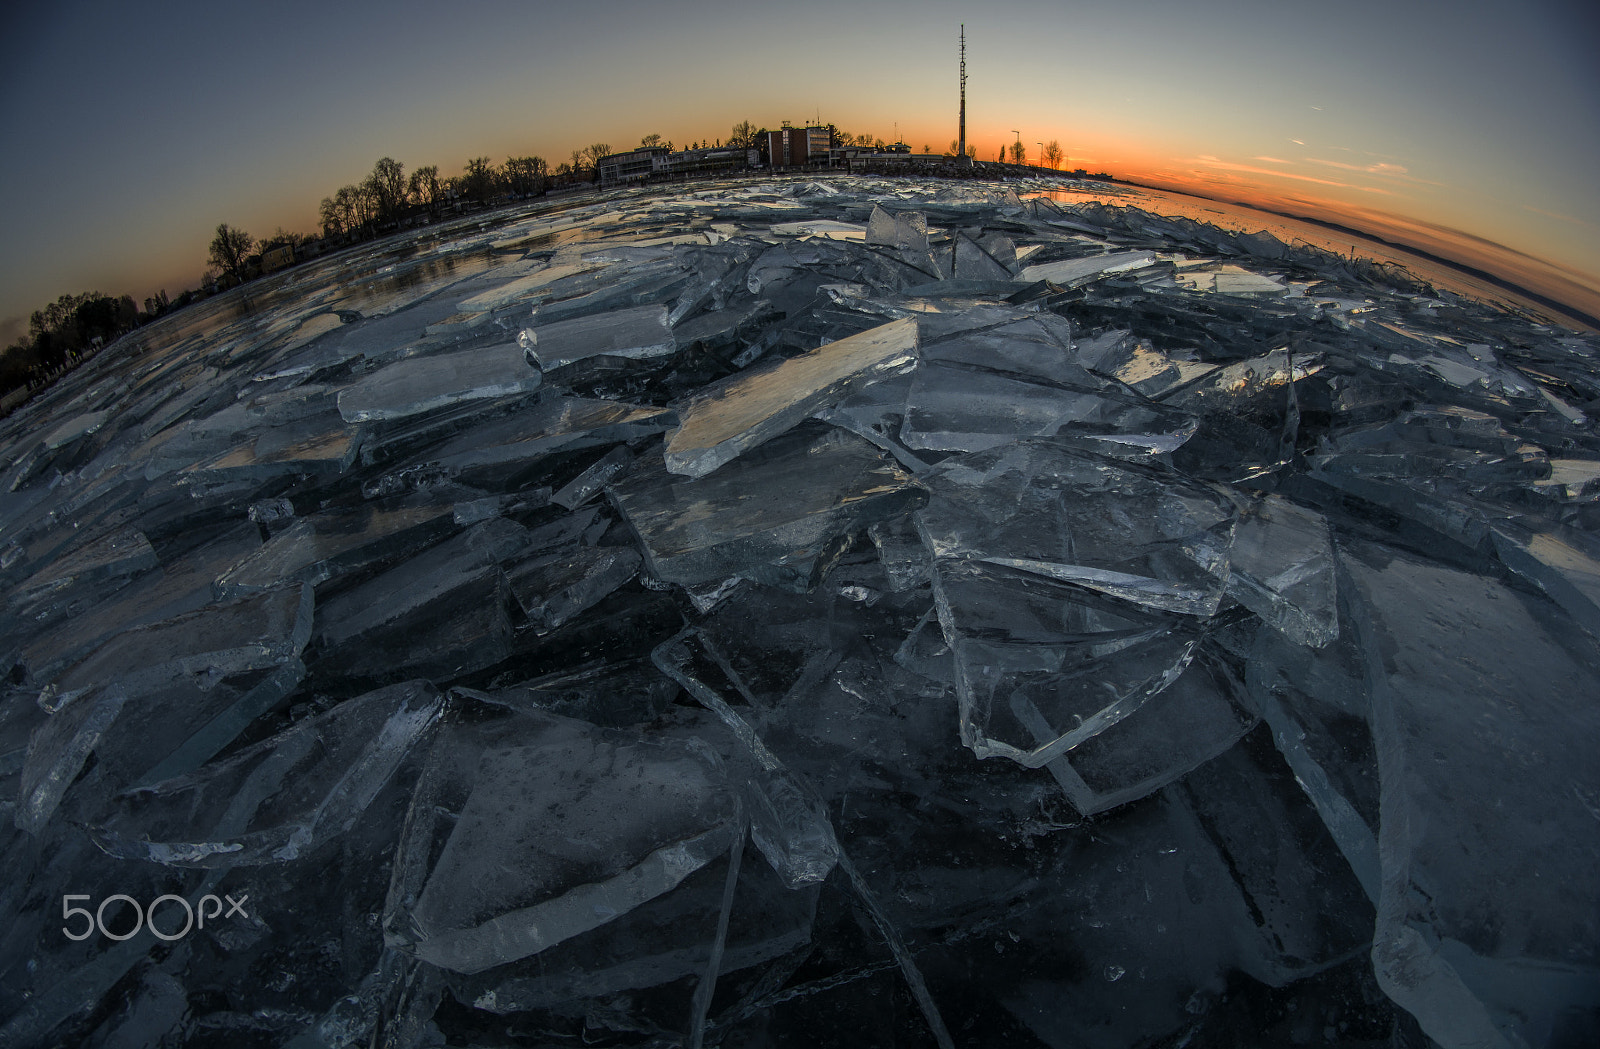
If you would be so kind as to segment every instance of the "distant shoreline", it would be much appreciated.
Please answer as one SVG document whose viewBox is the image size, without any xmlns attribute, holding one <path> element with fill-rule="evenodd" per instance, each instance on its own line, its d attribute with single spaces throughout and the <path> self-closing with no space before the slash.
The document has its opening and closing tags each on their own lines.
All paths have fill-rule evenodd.
<svg viewBox="0 0 1600 1049">
<path fill-rule="evenodd" d="M 1230 200 L 1118 178 L 1117 183 L 1143 189 L 1189 197 L 1194 199 L 1240 207 L 1358 237 L 1410 254 L 1515 294 L 1567 318 L 1578 322 L 1591 331 L 1600 332 L 1600 317 L 1473 265 L 1449 258 L 1405 242 L 1396 240 L 1352 226 L 1241 201 Z"/>
</svg>

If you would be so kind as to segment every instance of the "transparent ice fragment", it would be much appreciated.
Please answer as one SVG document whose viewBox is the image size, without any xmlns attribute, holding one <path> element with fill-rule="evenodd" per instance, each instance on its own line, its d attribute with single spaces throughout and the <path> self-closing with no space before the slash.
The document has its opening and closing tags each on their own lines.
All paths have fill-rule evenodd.
<svg viewBox="0 0 1600 1049">
<path fill-rule="evenodd" d="M 1517 593 L 1495 580 L 1428 563 L 1383 546 L 1342 542 L 1341 556 L 1355 591 L 1355 621 L 1373 685 L 1371 721 L 1382 787 L 1378 843 L 1383 875 L 1372 957 L 1380 986 L 1442 1045 L 1541 1043 L 1566 1011 L 1588 1008 L 1600 971 L 1600 916 L 1593 907 L 1592 873 L 1600 867 L 1600 836 L 1571 830 L 1591 825 L 1600 795 L 1600 769 L 1592 759 L 1592 743 L 1600 734 L 1600 716 L 1590 698 L 1600 693 L 1593 640 L 1556 615 L 1544 600 Z M 1538 893 L 1507 892 L 1505 886 L 1534 886 Z"/>
<path fill-rule="evenodd" d="M 271 429 L 249 444 L 239 446 L 186 467 L 182 476 L 190 480 L 243 479 L 263 479 L 290 474 L 336 475 L 344 472 L 354 461 L 360 449 L 362 433 L 343 424 L 337 414 Z"/>
<path fill-rule="evenodd" d="M 626 446 L 617 446 L 551 496 L 551 502 L 570 510 L 575 509 L 598 493 L 631 463 L 632 457 Z"/>
<path fill-rule="evenodd" d="M 785 433 L 703 477 L 691 480 L 672 477 L 658 461 L 641 460 L 638 468 L 607 490 L 622 515 L 640 538 L 648 574 L 655 579 L 686 585 L 719 582 L 734 574 L 758 574 L 766 566 L 806 566 L 857 530 L 920 505 L 923 495 L 909 474 L 897 467 L 869 443 L 850 433 L 813 423 Z"/>
<path fill-rule="evenodd" d="M 870 525 L 868 533 L 877 550 L 892 591 L 902 592 L 929 581 L 930 562 L 928 552 L 911 521 L 905 517 Z"/>
<path fill-rule="evenodd" d="M 80 584 L 134 574 L 158 567 L 157 555 L 142 532 L 130 529 L 116 532 L 87 544 L 53 562 L 16 586 L 9 598 L 14 605 L 35 600 L 47 594 L 68 589 Z"/>
<path fill-rule="evenodd" d="M 1149 252 L 1131 251 L 1069 259 L 1023 267 L 1017 277 L 1019 281 L 1031 283 L 1045 280 L 1057 286 L 1070 287 L 1089 283 L 1102 277 L 1138 269 L 1152 265 L 1156 262 L 1155 254 Z"/>
<path fill-rule="evenodd" d="M 509 574 L 510 587 L 535 630 L 541 632 L 552 630 L 598 602 L 637 574 L 642 558 L 632 547 L 579 547 L 532 559 L 515 567 Z"/>
<path fill-rule="evenodd" d="M 598 355 L 638 359 L 657 357 L 674 353 L 676 346 L 669 322 L 669 309 L 660 305 L 644 305 L 636 307 L 574 318 L 524 329 L 520 341 L 529 363 L 546 370 Z"/>
<path fill-rule="evenodd" d="M 130 629 L 105 642 L 46 687 L 40 701 L 49 707 L 60 707 L 82 693 L 115 679 L 132 696 L 140 695 L 180 676 L 215 682 L 233 674 L 276 667 L 296 658 L 308 640 L 312 619 L 312 588 L 290 586 L 207 608 L 166 621 Z"/>
<path fill-rule="evenodd" d="M 97 844 L 110 855 L 184 867 L 236 866 L 283 862 L 303 856 L 329 838 L 349 830 L 415 746 L 438 720 L 442 701 L 430 683 L 415 681 L 383 688 L 346 701 L 196 773 L 125 792 L 117 799 L 117 812 L 91 831 Z"/>
<path fill-rule="evenodd" d="M 691 396 L 679 409 L 680 422 L 667 439 L 665 461 L 669 471 L 700 478 L 742 453 L 778 435 L 841 396 L 854 383 L 861 383 L 908 368 L 915 362 L 918 329 L 914 319 L 896 321 L 828 344 L 808 353 L 740 374 Z"/>
<path fill-rule="evenodd" d="M 667 409 L 603 400 L 563 396 L 546 398 L 524 411 L 514 412 L 501 419 L 474 425 L 423 451 L 417 460 L 451 472 L 498 465 L 531 462 L 556 450 L 573 451 L 597 445 L 629 440 L 663 432 L 674 417 Z"/>
<path fill-rule="evenodd" d="M 1153 614 L 1041 576 L 974 560 L 942 559 L 935 561 L 933 587 L 939 622 L 955 661 L 962 741 L 980 757 L 1004 756 L 1030 767 L 1040 767 L 1127 719 L 1180 678 L 1192 658 L 1201 635 L 1188 617 Z"/>
<path fill-rule="evenodd" d="M 1010 281 L 1012 276 L 1008 269 L 964 233 L 957 233 L 953 239 L 952 246 L 953 259 L 952 274 L 955 280 Z"/>
<path fill-rule="evenodd" d="M 114 682 L 105 687 L 81 696 L 59 709 L 33 735 L 23 768 L 15 822 L 20 829 L 37 835 L 55 811 L 67 789 L 78 775 L 90 753 L 118 716 L 127 698 L 122 688 Z"/>
<path fill-rule="evenodd" d="M 1202 658 L 1192 661 L 1170 685 L 1147 699 L 1135 715 L 1121 719 L 1045 764 L 1076 809 L 1084 815 L 1094 815 L 1150 794 L 1234 746 L 1255 723 L 1255 717 L 1238 701 L 1237 688 L 1226 673 Z M 1015 693 L 1012 700 L 1019 719 L 1028 725 L 1040 743 L 1048 743 L 1057 731 L 1030 699 Z"/>
<path fill-rule="evenodd" d="M 500 565 L 526 547 L 527 530 L 503 518 L 493 518 L 394 567 L 374 578 L 329 600 L 318 612 L 316 640 L 328 668 L 349 674 L 383 674 L 404 667 L 416 669 L 482 667 L 499 661 L 506 654 L 510 630 L 505 611 L 509 595 Z M 415 629 L 428 619 L 449 629 Z"/>
<path fill-rule="evenodd" d="M 704 748 L 651 740 L 553 715 L 529 713 L 473 727 L 454 727 L 441 734 L 416 792 L 385 915 L 386 942 L 452 972 L 475 973 L 532 955 L 596 928 L 673 889 L 695 871 L 716 859 L 743 835 L 742 806 L 715 757 Z"/>
<path fill-rule="evenodd" d="M 289 581 L 319 584 L 342 573 L 426 546 L 449 534 L 455 528 L 450 504 L 386 508 L 368 508 L 352 513 L 328 513 L 299 518 L 216 579 L 217 592 L 226 598 L 276 588 Z"/>
<path fill-rule="evenodd" d="M 538 388 L 542 378 L 538 368 L 531 366 L 518 345 L 502 345 L 397 361 L 364 378 L 338 394 L 339 414 L 348 422 L 401 418 L 464 401 L 528 392 Z"/>
<path fill-rule="evenodd" d="M 1514 525 L 1508 522 L 1492 529 L 1493 543 L 1500 558 L 1509 568 L 1538 585 L 1559 605 L 1594 635 L 1600 638 L 1600 544 L 1589 534 L 1575 529 L 1559 527 L 1535 528 Z"/>
<path fill-rule="evenodd" d="M 1099 355 L 1095 363 L 1088 366 L 1100 373 L 1116 379 L 1147 397 L 1162 399 L 1177 389 L 1215 370 L 1217 365 L 1174 359 L 1157 350 L 1145 340 L 1122 339 L 1111 350 Z"/>
<path fill-rule="evenodd" d="M 1324 517 L 1273 494 L 1241 513 L 1230 555 L 1230 573 L 1226 592 L 1288 637 L 1299 643 L 1320 647 L 1339 635 L 1333 546 L 1327 522 Z"/>
<path fill-rule="evenodd" d="M 922 253 L 929 251 L 927 222 L 923 213 L 916 211 L 891 213 L 874 204 L 866 229 L 866 243 Z"/>
<path fill-rule="evenodd" d="M 917 524 L 935 557 L 977 559 L 1071 583 L 1153 608 L 1204 617 L 1216 612 L 1226 587 L 1235 516 L 1233 505 L 1214 489 L 1173 473 L 1082 453 L 1047 440 L 1028 440 L 946 460 L 923 476 L 932 496 Z"/>
</svg>

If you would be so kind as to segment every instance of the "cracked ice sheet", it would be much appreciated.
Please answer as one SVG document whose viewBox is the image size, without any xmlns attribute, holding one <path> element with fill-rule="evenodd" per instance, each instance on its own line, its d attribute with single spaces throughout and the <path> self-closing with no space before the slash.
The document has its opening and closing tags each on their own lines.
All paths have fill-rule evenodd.
<svg viewBox="0 0 1600 1049">
<path fill-rule="evenodd" d="M 1491 578 L 1469 575 L 1375 544 L 1351 543 L 1342 560 L 1357 595 L 1356 628 L 1373 685 L 1371 721 L 1382 786 L 1379 844 L 1383 878 L 1372 957 L 1380 984 L 1442 1045 L 1512 1045 L 1511 1031 L 1528 1045 L 1546 1044 L 1563 1013 L 1591 1002 L 1600 977 L 1600 919 L 1593 905 L 1594 872 L 1600 868 L 1600 836 L 1568 832 L 1594 818 L 1600 802 L 1600 773 L 1585 749 L 1600 730 L 1600 717 L 1589 698 L 1600 693 L 1595 642 L 1541 599 L 1516 593 Z M 1536 896 L 1503 887 L 1538 885 Z"/>
<path fill-rule="evenodd" d="M 112 855 L 186 867 L 211 867 L 284 862 L 305 854 L 326 838 L 349 830 L 399 766 L 410 747 L 423 740 L 442 712 L 442 699 L 429 683 L 422 681 L 390 686 L 339 704 L 229 758 L 193 773 L 119 795 L 116 813 L 90 831 L 101 848 Z"/>
<path fill-rule="evenodd" d="M 420 783 L 396 866 L 393 892 L 385 909 L 386 941 L 450 971 L 472 974 L 535 954 L 594 929 L 667 892 L 728 849 L 745 832 L 739 795 L 708 748 L 648 740 L 631 732 L 601 729 L 588 723 L 544 713 L 529 713 L 442 732 Z M 553 807 L 548 798 L 569 799 Z"/>
<path fill-rule="evenodd" d="M 917 321 L 906 318 L 839 340 L 802 355 L 734 376 L 725 382 L 690 396 L 679 409 L 680 423 L 668 437 L 664 461 L 669 470 L 692 478 L 705 476 L 747 450 L 768 441 L 839 398 L 851 384 L 893 374 L 914 364 L 917 347 Z"/>
<path fill-rule="evenodd" d="M 400 418 L 464 401 L 531 391 L 540 385 L 542 374 L 525 359 L 520 346 L 509 345 L 400 360 L 388 365 L 341 391 L 338 396 L 339 412 L 346 422 Z"/>
<path fill-rule="evenodd" d="M 687 480 L 669 475 L 659 459 L 647 459 L 609 489 L 612 501 L 639 537 L 647 571 L 653 578 L 686 586 L 720 582 L 735 574 L 757 577 L 796 574 L 796 581 L 809 586 L 815 571 L 841 552 L 840 541 L 870 524 L 921 505 L 923 494 L 911 477 L 868 442 L 846 431 L 811 423 L 786 433 L 703 477 Z"/>
</svg>

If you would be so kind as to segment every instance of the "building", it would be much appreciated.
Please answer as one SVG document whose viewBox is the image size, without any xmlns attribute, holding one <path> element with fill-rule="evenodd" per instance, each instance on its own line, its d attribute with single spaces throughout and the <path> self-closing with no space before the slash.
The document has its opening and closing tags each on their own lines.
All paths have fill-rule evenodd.
<svg viewBox="0 0 1600 1049">
<path fill-rule="evenodd" d="M 260 267 L 263 274 L 273 272 L 292 264 L 295 260 L 295 250 L 292 244 L 284 244 L 261 253 Z"/>
<path fill-rule="evenodd" d="M 600 159 L 597 166 L 601 188 L 646 180 L 659 169 L 658 160 L 670 153 L 666 147 L 653 146 L 639 148 L 628 152 L 609 155 Z"/>
<path fill-rule="evenodd" d="M 829 164 L 829 150 L 837 146 L 835 128 L 820 126 L 793 128 L 786 123 L 780 129 L 767 132 L 767 152 L 772 167 L 805 166 L 811 164 Z"/>
</svg>

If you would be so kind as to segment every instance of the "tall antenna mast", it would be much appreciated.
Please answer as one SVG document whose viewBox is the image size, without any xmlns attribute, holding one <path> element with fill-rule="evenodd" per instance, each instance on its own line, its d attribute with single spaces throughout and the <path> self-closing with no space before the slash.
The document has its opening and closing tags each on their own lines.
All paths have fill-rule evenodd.
<svg viewBox="0 0 1600 1049">
<path fill-rule="evenodd" d="M 958 164 L 966 165 L 967 159 L 965 124 L 965 90 L 967 78 L 965 60 L 964 22 L 961 26 L 960 47 L 960 104 L 958 150 Z"/>
</svg>

